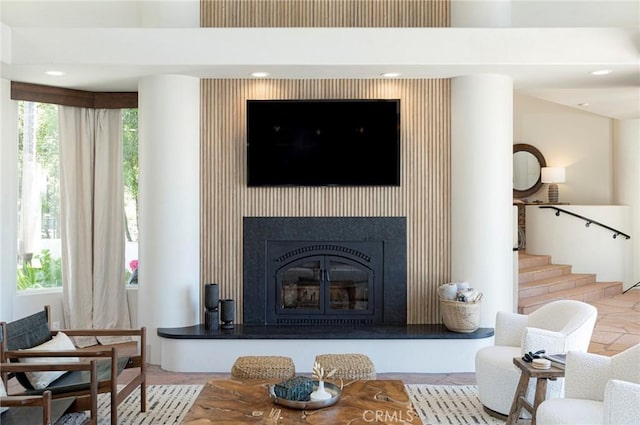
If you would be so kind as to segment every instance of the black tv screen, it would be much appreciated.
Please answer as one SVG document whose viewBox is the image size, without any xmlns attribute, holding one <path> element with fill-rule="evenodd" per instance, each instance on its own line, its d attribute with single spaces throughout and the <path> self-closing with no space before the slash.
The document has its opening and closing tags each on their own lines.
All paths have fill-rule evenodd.
<svg viewBox="0 0 640 425">
<path fill-rule="evenodd" d="M 400 186 L 400 100 L 359 99 L 355 100 L 247 100 L 247 168 L 248 186 Z"/>
</svg>

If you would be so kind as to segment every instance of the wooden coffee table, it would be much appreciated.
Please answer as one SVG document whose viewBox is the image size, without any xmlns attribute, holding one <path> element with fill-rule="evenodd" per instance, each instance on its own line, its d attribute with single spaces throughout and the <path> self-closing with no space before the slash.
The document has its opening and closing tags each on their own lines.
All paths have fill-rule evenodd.
<svg viewBox="0 0 640 425">
<path fill-rule="evenodd" d="M 316 410 L 300 410 L 288 408 L 274 403 L 268 396 L 268 385 L 278 382 L 278 380 L 211 380 L 205 386 L 184 419 L 183 425 L 228 424 L 298 425 L 302 424 L 325 425 L 348 424 L 354 425 L 367 424 L 423 424 L 413 406 L 402 382 L 398 380 L 381 380 L 355 381 L 345 384 L 340 400 L 332 406 Z"/>
</svg>

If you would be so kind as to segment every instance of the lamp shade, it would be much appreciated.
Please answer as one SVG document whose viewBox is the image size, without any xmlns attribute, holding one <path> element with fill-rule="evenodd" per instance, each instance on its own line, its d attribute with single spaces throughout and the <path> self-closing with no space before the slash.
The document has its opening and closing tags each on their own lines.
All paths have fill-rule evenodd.
<svg viewBox="0 0 640 425">
<path fill-rule="evenodd" d="M 565 183 L 565 167 L 543 167 L 541 171 L 541 183 Z"/>
</svg>

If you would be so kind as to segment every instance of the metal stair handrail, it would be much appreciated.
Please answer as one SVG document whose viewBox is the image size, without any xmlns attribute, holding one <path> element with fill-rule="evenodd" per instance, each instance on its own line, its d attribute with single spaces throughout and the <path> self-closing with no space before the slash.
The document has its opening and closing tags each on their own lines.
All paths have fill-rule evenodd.
<svg viewBox="0 0 640 425">
<path fill-rule="evenodd" d="M 624 236 L 627 240 L 631 238 L 631 236 L 619 230 L 604 224 L 597 221 L 583 216 L 564 209 L 553 206 L 539 206 L 539 208 L 544 209 L 552 209 L 556 210 L 555 215 L 559 217 L 561 212 L 575 217 L 583 220 L 586 222 L 585 226 L 588 227 L 592 224 L 602 227 L 608 230 L 613 232 L 613 238 L 615 239 L 619 236 Z"/>
</svg>

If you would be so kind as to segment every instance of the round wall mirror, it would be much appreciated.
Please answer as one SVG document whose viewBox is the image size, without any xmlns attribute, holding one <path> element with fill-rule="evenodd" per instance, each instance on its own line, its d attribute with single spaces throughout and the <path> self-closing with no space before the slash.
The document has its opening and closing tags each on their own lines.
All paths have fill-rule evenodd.
<svg viewBox="0 0 640 425">
<path fill-rule="evenodd" d="M 540 151 L 532 145 L 524 144 L 513 144 L 513 198 L 524 198 L 537 192 L 542 187 L 541 176 L 541 169 L 547 165 L 544 157 Z"/>
</svg>

